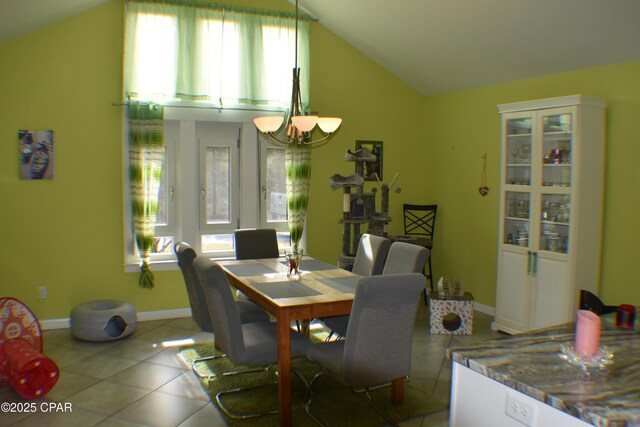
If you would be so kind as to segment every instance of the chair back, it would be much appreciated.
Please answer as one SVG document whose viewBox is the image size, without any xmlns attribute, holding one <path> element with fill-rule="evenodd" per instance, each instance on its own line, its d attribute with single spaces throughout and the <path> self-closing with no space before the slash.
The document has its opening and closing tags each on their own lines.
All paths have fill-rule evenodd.
<svg viewBox="0 0 640 427">
<path fill-rule="evenodd" d="M 417 245 L 404 242 L 393 242 L 389 249 L 382 273 L 384 275 L 390 274 L 413 273 L 421 273 L 429 256 L 430 252 L 427 248 Z"/>
<path fill-rule="evenodd" d="M 417 273 L 365 277 L 360 280 L 357 286 L 345 340 L 344 355 L 345 381 L 353 387 L 364 387 L 379 384 L 409 375 L 411 369 L 412 335 L 418 303 L 424 284 L 424 276 Z"/>
<path fill-rule="evenodd" d="M 237 360 L 243 355 L 245 346 L 240 315 L 229 284 L 226 274 L 217 263 L 204 256 L 197 256 L 194 262 L 194 266 L 200 280 L 205 299 L 210 309 L 209 311 L 216 347 L 228 355 L 233 360 Z"/>
<path fill-rule="evenodd" d="M 279 253 L 276 229 L 239 229 L 234 232 L 236 259 L 240 260 L 247 259 L 278 258 Z"/>
<path fill-rule="evenodd" d="M 368 234 L 363 234 L 360 239 L 357 250 L 352 270 L 353 273 L 364 276 L 380 275 L 383 269 L 385 260 L 391 243 L 389 239 L 379 236 Z"/>
<path fill-rule="evenodd" d="M 180 267 L 185 283 L 193 319 L 202 330 L 208 332 L 212 332 L 211 320 L 209 316 L 207 304 L 204 297 L 204 293 L 200 284 L 199 279 L 193 265 L 194 260 L 197 255 L 195 251 L 191 246 L 184 242 L 179 242 L 174 245 L 174 251 L 178 260 L 178 266 Z"/>
<path fill-rule="evenodd" d="M 425 205 L 403 204 L 404 222 L 404 234 L 409 235 L 420 236 L 433 239 L 434 231 L 437 209 L 437 205 Z"/>
</svg>

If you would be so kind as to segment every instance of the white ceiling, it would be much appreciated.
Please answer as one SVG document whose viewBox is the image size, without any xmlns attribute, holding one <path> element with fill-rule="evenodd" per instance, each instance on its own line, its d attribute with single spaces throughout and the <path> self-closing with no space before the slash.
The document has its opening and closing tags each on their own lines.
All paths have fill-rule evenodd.
<svg viewBox="0 0 640 427">
<path fill-rule="evenodd" d="M 640 0 L 328 0 L 299 0 L 301 8 L 320 19 L 322 24 L 422 94 L 426 95 L 453 91 L 602 65 L 640 59 Z M 0 44 L 60 20 L 110 0 L 0 0 Z"/>
</svg>

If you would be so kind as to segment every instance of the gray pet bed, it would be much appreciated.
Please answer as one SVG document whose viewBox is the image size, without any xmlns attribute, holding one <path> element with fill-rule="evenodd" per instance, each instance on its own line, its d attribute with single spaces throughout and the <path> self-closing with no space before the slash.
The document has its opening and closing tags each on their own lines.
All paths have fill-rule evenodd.
<svg viewBox="0 0 640 427">
<path fill-rule="evenodd" d="M 79 339 L 87 341 L 111 341 L 126 337 L 133 333 L 137 325 L 136 310 L 133 304 L 124 301 L 112 300 L 97 300 L 80 304 L 73 308 L 70 315 L 71 325 L 71 332 L 73 336 Z"/>
</svg>

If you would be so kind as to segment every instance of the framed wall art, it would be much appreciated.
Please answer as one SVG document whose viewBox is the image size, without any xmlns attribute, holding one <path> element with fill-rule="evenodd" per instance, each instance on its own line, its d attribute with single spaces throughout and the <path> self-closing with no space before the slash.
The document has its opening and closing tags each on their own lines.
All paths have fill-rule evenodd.
<svg viewBox="0 0 640 427">
<path fill-rule="evenodd" d="M 54 167 L 54 145 L 53 130 L 19 130 L 18 135 L 20 147 L 20 160 L 21 164 L 20 173 L 20 178 L 24 180 L 40 180 L 44 179 L 49 180 L 53 179 Z"/>
<path fill-rule="evenodd" d="M 360 150 L 364 150 L 374 155 L 376 159 L 372 162 L 364 162 L 364 172 L 363 177 L 365 181 L 375 181 L 379 180 L 382 181 L 383 177 L 382 161 L 383 159 L 383 141 L 356 141 L 356 152 Z"/>
</svg>

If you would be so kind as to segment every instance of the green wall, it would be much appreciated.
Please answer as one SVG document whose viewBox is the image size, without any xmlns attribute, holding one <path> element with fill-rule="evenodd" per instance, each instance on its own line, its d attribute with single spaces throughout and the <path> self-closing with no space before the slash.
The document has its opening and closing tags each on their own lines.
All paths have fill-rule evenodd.
<svg viewBox="0 0 640 427">
<path fill-rule="evenodd" d="M 115 0 L 55 25 L 32 33 L 0 46 L 0 92 L 2 96 L 0 116 L 0 193 L 3 201 L 0 213 L 0 234 L 4 243 L 0 249 L 0 296 L 14 296 L 29 305 L 40 319 L 65 318 L 76 304 L 92 299 L 115 298 L 133 302 L 139 311 L 155 311 L 189 307 L 180 271 L 156 271 L 157 285 L 153 291 L 138 289 L 138 273 L 125 273 L 123 265 L 123 212 L 122 195 L 123 175 L 122 108 L 110 105 L 121 99 L 123 0 Z M 412 122 L 420 117 L 421 97 L 319 25 L 312 24 L 313 63 L 311 73 L 315 80 L 312 87 L 313 106 L 324 114 L 344 116 L 345 126 L 331 143 L 314 151 L 312 199 L 309 221 L 313 226 L 309 236 L 309 251 L 331 262 L 340 253 L 341 239 L 338 223 L 342 204 L 339 194 L 328 189 L 328 177 L 337 172 L 352 173 L 354 166 L 343 161 L 345 148 L 354 146 L 355 139 L 384 140 L 388 149 L 385 165 L 389 171 L 399 170 L 403 158 L 389 147 L 407 140 L 418 147 L 418 132 L 396 124 L 407 114 Z M 55 141 L 55 178 L 50 181 L 19 181 L 19 152 L 17 136 L 18 129 L 53 129 Z M 258 1 L 230 1 L 226 3 L 286 10 L 292 6 L 280 0 Z M 38 286 L 48 286 L 49 298 L 37 299 Z M 398 183 L 406 188 L 410 175 L 402 173 Z M 403 196 L 412 194 L 407 188 Z"/>
<path fill-rule="evenodd" d="M 637 124 L 640 116 L 640 61 L 607 66 L 425 98 L 425 115 L 434 125 L 431 144 L 435 160 L 436 198 L 440 207 L 434 253 L 436 274 L 462 278 L 479 303 L 494 306 L 496 272 L 499 192 L 500 123 L 496 105 L 527 100 L 578 94 L 602 98 L 607 101 L 606 162 L 606 181 L 603 236 L 603 252 L 600 296 L 609 304 L 631 303 L 640 305 L 640 288 L 634 278 L 639 277 L 639 265 L 636 260 L 640 225 L 636 219 L 640 206 L 638 192 L 640 177 L 637 161 L 640 155 L 640 129 Z M 477 190 L 480 184 L 481 156 L 487 152 L 490 194 L 481 198 Z"/>
<path fill-rule="evenodd" d="M 401 203 L 439 203 L 439 209 L 433 258 L 435 274 L 462 278 L 480 303 L 494 305 L 497 241 L 499 126 L 496 104 L 580 93 L 608 100 L 607 167 L 602 296 L 612 303 L 628 302 L 640 304 L 640 292 L 632 280 L 639 275 L 634 260 L 639 225 L 634 220 L 640 203 L 634 193 L 640 181 L 635 162 L 640 157 L 636 122 L 640 116 L 640 61 L 424 98 L 317 23 L 311 29 L 311 106 L 322 114 L 344 117 L 343 127 L 328 144 L 313 150 L 308 252 L 332 263 L 341 252 L 341 191 L 329 189 L 328 177 L 336 173 L 353 174 L 354 164 L 343 160 L 346 148 L 354 149 L 356 140 L 384 141 L 384 181 L 388 183 L 398 173 L 396 184 L 403 192 L 391 194 L 392 233 L 402 233 Z M 132 301 L 140 311 L 168 310 L 189 306 L 179 271 L 156 272 L 157 286 L 152 292 L 137 288 L 138 273 L 124 273 L 122 201 L 123 166 L 122 109 L 110 104 L 121 99 L 123 0 L 115 0 L 62 22 L 0 46 L 0 94 L 0 195 L 3 201 L 0 213 L 0 296 L 15 296 L 29 305 L 40 319 L 66 318 L 74 305 L 91 299 L 114 298 Z M 55 133 L 55 177 L 52 181 L 32 182 L 19 180 L 19 152 L 17 134 L 18 129 L 53 129 Z M 291 6 L 279 0 L 226 1 L 235 4 L 291 10 Z M 488 157 L 490 194 L 483 199 L 478 193 L 484 152 Z M 37 286 L 48 286 L 49 299 L 37 299 Z"/>
</svg>

